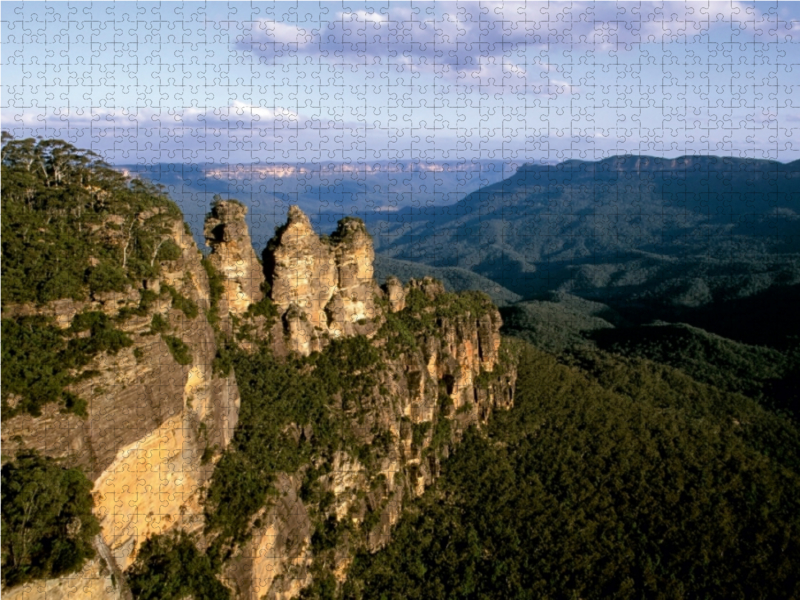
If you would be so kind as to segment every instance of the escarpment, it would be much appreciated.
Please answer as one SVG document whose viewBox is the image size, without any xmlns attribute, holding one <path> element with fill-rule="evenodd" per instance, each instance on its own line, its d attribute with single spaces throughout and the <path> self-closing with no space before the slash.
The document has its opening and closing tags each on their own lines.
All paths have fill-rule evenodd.
<svg viewBox="0 0 800 600">
<path fill-rule="evenodd" d="M 247 519 L 246 534 L 230 547 L 231 556 L 222 572 L 238 598 L 293 598 L 302 590 L 341 585 L 346 580 L 348 566 L 358 551 L 374 552 L 386 543 L 407 502 L 422 493 L 438 476 L 441 461 L 469 426 L 484 424 L 494 410 L 513 405 L 516 364 L 515 352 L 500 341 L 500 315 L 487 297 L 480 293 L 448 294 L 440 283 L 430 278 L 403 284 L 393 277 L 381 289 L 372 278 L 373 246 L 361 221 L 345 218 L 329 238 L 319 238 L 300 209 L 291 208 L 287 224 L 279 228 L 264 253 L 264 268 L 278 317 L 262 352 L 289 351 L 289 381 L 273 389 L 268 381 L 242 390 L 245 405 L 253 395 L 293 396 L 295 388 L 313 390 L 324 387 L 326 419 L 313 420 L 301 410 L 263 408 L 268 421 L 283 438 L 282 446 L 296 457 L 273 475 L 271 489 L 259 492 L 265 499 Z M 245 442 L 245 437 L 257 434 L 242 431 L 241 445 L 233 444 L 230 459 L 239 454 L 240 465 L 261 463 L 258 447 Z M 211 495 L 231 498 L 237 484 L 217 472 Z M 241 362 L 238 376 L 253 381 L 263 369 L 262 362 Z M 211 508 L 211 523 L 226 520 L 214 514 L 233 509 L 230 504 Z M 314 403 L 310 390 L 298 402 Z M 241 467 L 229 479 L 243 477 Z"/>
<path fill-rule="evenodd" d="M 391 277 L 382 288 L 373 279 L 374 244 L 360 219 L 343 219 L 330 237 L 317 236 L 306 216 L 294 206 L 258 262 L 245 221 L 246 209 L 235 200 L 214 203 L 203 230 L 211 252 L 204 259 L 176 210 L 168 208 L 112 212 L 93 225 L 123 278 L 107 291 L 95 289 L 46 302 L 4 302 L 4 332 L 38 327 L 59 344 L 50 357 L 65 361 L 62 392 L 40 406 L 4 385 L 3 461 L 29 448 L 83 469 L 93 483 L 94 512 L 100 524 L 95 557 L 70 576 L 28 582 L 3 591 L 9 598 L 129 598 L 141 582 L 158 587 L 159 575 L 145 561 L 179 542 L 164 533 L 188 532 L 196 554 L 207 557 L 208 574 L 233 598 L 294 598 L 307 588 L 340 587 L 357 552 L 373 552 L 385 545 L 407 502 L 423 493 L 439 474 L 440 466 L 468 427 L 483 425 L 494 411 L 513 405 L 517 356 L 499 336 L 500 315 L 487 297 L 479 293 L 449 294 L 432 278 L 404 284 Z M 158 216 L 158 236 L 136 238 L 130 232 L 143 231 Z M 110 260 L 89 258 L 89 272 Z M 186 571 L 189 588 L 204 579 Z"/>
<path fill-rule="evenodd" d="M 4 463 L 29 449 L 57 459 L 65 466 L 80 466 L 93 484 L 94 512 L 99 521 L 100 533 L 94 541 L 95 555 L 79 572 L 61 578 L 31 581 L 2 591 L 9 598 L 112 598 L 130 597 L 121 572 L 133 562 L 138 548 L 151 536 L 178 528 L 193 532 L 202 527 L 202 491 L 213 473 L 214 461 L 230 441 L 238 420 L 239 396 L 234 373 L 222 376 L 212 366 L 218 348 L 215 333 L 205 314 L 209 307 L 209 282 L 197 247 L 176 206 L 149 188 L 114 180 L 118 188 L 98 195 L 105 203 L 90 211 L 70 210 L 60 222 L 43 207 L 39 242 L 48 240 L 47 223 L 62 228 L 58 242 L 70 234 L 88 239 L 87 282 L 64 275 L 57 265 L 50 266 L 52 280 L 69 282 L 72 296 L 38 303 L 14 301 L 19 294 L 3 296 L 4 376 L 2 442 Z M 4 219 L 12 219 L 14 198 L 3 189 Z M 81 253 L 62 256 L 60 265 L 80 264 Z M 65 202 L 81 207 L 81 198 L 67 195 Z M 14 276 L 4 272 L 4 284 Z M 4 265 L 9 265 L 4 245 Z"/>
</svg>

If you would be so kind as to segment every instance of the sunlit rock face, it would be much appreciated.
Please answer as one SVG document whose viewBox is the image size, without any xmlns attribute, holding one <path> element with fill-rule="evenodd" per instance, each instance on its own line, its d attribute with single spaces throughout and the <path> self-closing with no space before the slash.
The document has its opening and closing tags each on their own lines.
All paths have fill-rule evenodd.
<svg viewBox="0 0 800 600">
<path fill-rule="evenodd" d="M 68 390 L 87 401 L 87 417 L 61 412 L 56 404 L 46 404 L 40 417 L 22 414 L 4 421 L 2 429 L 3 455 L 11 457 L 22 447 L 64 460 L 64 464 L 81 466 L 94 483 L 95 512 L 102 529 L 95 543 L 98 554 L 79 574 L 38 582 L 3 591 L 3 597 L 34 599 L 67 598 L 127 598 L 121 571 L 130 565 L 147 537 L 176 528 L 195 531 L 202 528 L 202 491 L 213 473 L 214 460 L 230 441 L 238 420 L 240 400 L 234 373 L 224 376 L 213 373 L 212 364 L 217 349 L 214 331 L 203 313 L 209 308 L 209 282 L 198 248 L 178 217 L 170 227 L 169 237 L 182 250 L 179 258 L 162 263 L 159 277 L 141 284 L 158 295 L 147 311 L 117 320 L 114 325 L 128 335 L 134 344 L 114 354 L 100 353 L 85 367 L 91 375 L 71 383 Z M 116 319 L 123 310 L 137 308 L 141 293 L 132 286 L 126 292 L 98 294 L 84 301 L 56 301 L 41 307 L 4 307 L 5 314 L 40 314 L 54 317 L 56 323 L 67 328 L 75 315 L 87 311 L 101 311 Z M 151 332 L 153 316 L 158 315 L 168 323 L 167 334 L 184 342 L 192 362 L 179 365 L 161 335 Z M 165 290 L 167 285 L 198 306 L 197 316 L 190 317 L 176 307 Z M 216 447 L 215 457 L 203 464 L 202 455 L 208 447 Z M 245 230 L 238 240 L 250 239 Z"/>
<path fill-rule="evenodd" d="M 224 291 L 220 300 L 219 310 L 222 315 L 244 313 L 250 304 L 256 303 L 264 296 L 260 286 L 264 281 L 263 270 L 252 247 L 252 241 L 245 220 L 248 208 L 234 200 L 216 202 L 205 222 L 204 233 L 207 245 L 212 249 L 209 259 L 223 279 Z"/>
<path fill-rule="evenodd" d="M 375 328 L 371 322 L 377 315 L 375 296 L 378 290 L 373 278 L 374 247 L 363 223 L 359 219 L 347 218 L 340 221 L 337 229 L 330 237 L 322 238 L 315 233 L 307 216 L 296 205 L 289 208 L 287 223 L 278 230 L 264 252 L 264 263 L 268 280 L 271 286 L 271 297 L 281 314 L 291 350 L 306 355 L 323 347 L 326 339 L 373 333 Z"/>
<path fill-rule="evenodd" d="M 406 295 L 401 281 L 395 277 L 389 277 L 386 282 L 383 288 L 388 298 L 389 306 L 391 312 L 399 312 L 405 308 L 405 301 Z"/>
<path fill-rule="evenodd" d="M 412 280 L 404 286 L 395 278 L 388 279 L 376 305 L 377 317 L 385 319 L 377 307 L 383 303 L 389 312 L 410 311 L 402 319 L 418 318 L 406 301 L 413 294 L 424 295 L 421 312 L 444 308 L 413 334 L 415 342 L 398 353 L 388 349 L 385 329 L 372 342 L 382 356 L 376 387 L 358 399 L 358 408 L 346 417 L 358 442 L 368 448 L 380 444 L 384 449 L 379 459 L 363 462 L 352 451 L 332 450 L 327 470 L 309 480 L 309 469 L 324 463 L 308 464 L 295 473 L 281 473 L 276 484 L 277 498 L 257 515 L 251 537 L 237 552 L 225 570 L 225 577 L 244 598 L 296 598 L 314 579 L 320 561 L 327 565 L 338 585 L 346 581 L 348 568 L 358 551 L 376 552 L 389 541 L 407 503 L 425 492 L 440 474 L 440 464 L 470 425 L 482 426 L 494 411 L 513 405 L 517 363 L 501 344 L 499 311 L 488 301 L 462 302 L 433 279 Z M 340 258 L 334 263 L 341 273 L 325 310 L 332 311 L 343 292 L 356 295 L 376 288 L 368 283 L 370 246 L 354 224 L 350 246 L 334 238 L 331 245 L 346 258 L 360 253 L 367 265 L 357 270 L 357 265 Z M 283 314 L 295 352 L 326 351 L 320 338 L 307 338 L 313 327 L 298 303 L 290 303 Z M 333 521 L 350 532 L 326 550 L 315 549 L 314 537 L 323 523 Z M 316 495 L 303 496 L 302 488 L 317 489 Z M 305 434 L 313 438 L 313 424 Z M 323 509 L 317 498 L 327 498 Z"/>
<path fill-rule="evenodd" d="M 483 425 L 494 410 L 512 405 L 517 368 L 500 343 L 500 315 L 488 299 L 464 302 L 430 278 L 403 283 L 391 277 L 381 291 L 373 279 L 374 248 L 364 225 L 358 219 L 343 219 L 331 237 L 316 236 L 306 215 L 295 207 L 264 252 L 264 271 L 250 248 L 244 206 L 225 201 L 217 203 L 205 225 L 211 260 L 225 287 L 218 309 L 223 330 L 253 320 L 246 308 L 260 301 L 265 276 L 278 317 L 257 317 L 263 321 L 243 351 L 266 343 L 281 361 L 291 352 L 305 356 L 325 349 L 334 339 L 365 335 L 382 358 L 374 383 L 343 416 L 356 446 L 331 450 L 327 463 L 320 458 L 292 473 L 278 472 L 270 501 L 254 516 L 250 536 L 232 549 L 219 577 L 237 599 L 294 599 L 313 581 L 321 560 L 341 585 L 357 551 L 376 551 L 388 542 L 407 502 L 420 495 L 439 476 L 440 464 L 470 425 Z M 80 573 L 3 591 L 4 597 L 32 599 L 67 598 L 107 599 L 130 598 L 122 573 L 148 538 L 175 528 L 191 532 L 200 548 L 205 544 L 203 500 L 217 460 L 231 440 L 238 421 L 240 400 L 234 372 L 224 377 L 212 368 L 220 332 L 206 317 L 211 302 L 210 283 L 194 241 L 177 219 L 172 234 L 183 256 L 162 266 L 160 277 L 143 284 L 158 295 L 147 313 L 131 316 L 119 325 L 135 342 L 115 355 L 99 354 L 90 366 L 95 374 L 73 385 L 71 391 L 90 400 L 87 418 L 61 413 L 56 405 L 46 405 L 40 418 L 22 414 L 3 423 L 3 451 L 10 455 L 24 446 L 84 467 L 94 481 L 95 512 L 102 528 L 94 543 L 99 553 Z M 11 307 L 14 312 L 41 310 L 66 328 L 76 313 L 98 309 L 113 317 L 139 300 L 137 290 L 83 302 L 61 301 L 41 308 Z M 169 322 L 168 334 L 184 341 L 193 360 L 179 365 L 162 337 L 150 330 L 156 312 Z M 313 542 L 321 523 L 332 520 L 350 531 L 330 548 L 321 551 Z M 166 285 L 197 304 L 198 314 L 191 318 L 173 305 Z M 292 426 L 305 441 L 314 437 L 314 423 Z M 416 322 L 428 315 L 427 326 L 395 331 L 392 324 Z M 381 453 L 367 461 L 358 449 L 381 445 Z M 404 337 L 406 345 L 389 347 L 394 336 Z M 331 397 L 332 408 L 343 400 Z"/>
</svg>

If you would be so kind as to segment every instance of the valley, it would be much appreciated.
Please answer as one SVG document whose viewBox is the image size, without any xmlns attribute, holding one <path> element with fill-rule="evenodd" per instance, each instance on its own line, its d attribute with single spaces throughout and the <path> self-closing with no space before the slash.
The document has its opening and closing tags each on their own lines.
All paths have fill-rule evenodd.
<svg viewBox="0 0 800 600">
<path fill-rule="evenodd" d="M 2 441 L 3 595 L 12 598 L 173 599 L 406 598 L 788 598 L 800 596 L 800 320 L 800 165 L 704 156 L 663 159 L 624 156 L 551 165 L 521 165 L 509 174 L 499 164 L 418 172 L 408 184 L 388 186 L 408 165 L 363 172 L 346 186 L 321 190 L 319 171 L 238 169 L 202 174 L 193 166 L 145 169 L 141 181 L 62 141 L 4 140 L 2 174 Z M 253 202 L 253 175 L 269 179 L 269 199 Z"/>
</svg>

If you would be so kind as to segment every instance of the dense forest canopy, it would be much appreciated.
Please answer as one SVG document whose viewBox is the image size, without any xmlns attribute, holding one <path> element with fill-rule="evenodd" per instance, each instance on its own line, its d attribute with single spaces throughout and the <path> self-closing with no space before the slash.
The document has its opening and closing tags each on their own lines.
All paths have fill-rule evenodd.
<svg viewBox="0 0 800 600">
<path fill-rule="evenodd" d="M 158 261 L 176 257 L 180 250 L 166 238 L 171 222 L 180 217 L 180 210 L 159 187 L 145 180 L 130 179 L 112 168 L 91 151 L 81 150 L 61 140 L 14 140 L 4 135 L 2 150 L 2 240 L 3 304 L 29 302 L 40 304 L 62 298 L 84 299 L 88 294 L 124 290 L 130 283 L 158 275 Z"/>
<path fill-rule="evenodd" d="M 14 139 L 4 133 L 2 149 L 2 302 L 5 313 L 9 305 L 28 304 L 39 306 L 59 299 L 86 300 L 107 293 L 139 288 L 142 296 L 140 313 L 156 298 L 152 291 L 141 289 L 143 280 L 159 275 L 161 261 L 176 260 L 183 253 L 170 234 L 181 212 L 160 187 L 143 180 L 130 179 L 112 168 L 91 151 L 81 150 L 61 140 Z M 91 358 L 104 351 L 113 354 L 132 343 L 109 317 L 96 311 L 80 315 L 66 331 L 42 315 L 2 319 L 3 419 L 25 412 L 37 416 L 48 402 L 60 402 L 65 410 L 86 416 L 86 401 L 65 390 L 66 386 L 80 377 Z M 198 310 L 169 288 L 165 288 L 188 314 Z M 186 352 L 176 341 L 169 348 L 181 358 Z M 123 320 L 132 313 L 122 311 L 117 320 Z"/>
<path fill-rule="evenodd" d="M 91 540 L 100 530 L 97 518 L 92 513 L 93 503 L 91 495 L 92 483 L 79 468 L 65 468 L 52 459 L 31 451 L 22 453 L 2 466 L 2 577 L 4 585 L 14 586 L 35 579 L 55 577 L 77 571 L 95 553 Z"/>
<path fill-rule="evenodd" d="M 595 351 L 584 357 L 583 365 L 566 366 L 547 354 L 530 348 L 522 360 L 515 408 L 495 415 L 487 435 L 472 431 L 444 467 L 442 478 L 406 512 L 388 547 L 374 555 L 361 554 L 355 561 L 343 590 L 344 598 L 690 598 L 791 598 L 800 594 L 797 566 L 800 562 L 800 469 L 797 463 L 800 441 L 795 425 L 771 414 L 751 400 L 698 383 L 677 370 L 640 360 L 630 361 Z M 593 367 L 600 363 L 605 377 L 598 379 Z"/>
</svg>

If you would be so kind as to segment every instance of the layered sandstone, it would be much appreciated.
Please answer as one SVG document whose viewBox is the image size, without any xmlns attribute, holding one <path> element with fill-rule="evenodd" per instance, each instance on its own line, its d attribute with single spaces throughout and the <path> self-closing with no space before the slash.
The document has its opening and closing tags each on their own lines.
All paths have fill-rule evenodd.
<svg viewBox="0 0 800 600">
<path fill-rule="evenodd" d="M 326 339 L 374 333 L 375 328 L 370 322 L 376 317 L 375 296 L 378 290 L 373 278 L 374 247 L 363 223 L 359 219 L 347 218 L 340 221 L 337 230 L 328 238 L 321 238 L 315 233 L 308 217 L 296 205 L 289 208 L 287 223 L 277 231 L 264 252 L 264 264 L 271 291 L 271 298 L 278 307 L 289 342 L 289 348 L 303 356 L 324 348 Z"/>
<path fill-rule="evenodd" d="M 252 246 L 252 242 L 245 219 L 248 208 L 234 200 L 219 200 L 213 204 L 211 212 L 205 221 L 204 232 L 207 245 L 212 249 L 208 259 L 222 277 L 224 289 L 220 302 L 219 310 L 221 315 L 234 314 L 239 315 L 245 312 L 250 305 L 258 302 L 263 297 L 262 286 L 264 279 L 263 271 Z"/>
<path fill-rule="evenodd" d="M 326 565 L 340 584 L 346 579 L 347 570 L 357 550 L 375 551 L 387 543 L 406 503 L 423 493 L 439 474 L 439 464 L 469 425 L 485 423 L 494 410 L 508 408 L 513 404 L 516 369 L 512 353 L 501 346 L 499 312 L 488 300 L 477 299 L 464 310 L 458 296 L 446 293 L 439 282 L 426 278 L 403 286 L 395 279 L 389 283 L 387 309 L 415 319 L 410 307 L 398 308 L 414 290 L 425 294 L 426 303 L 421 312 L 433 311 L 430 326 L 416 328 L 413 341 L 390 353 L 390 338 L 400 333 L 387 326 L 375 335 L 372 343 L 382 351 L 382 366 L 377 387 L 359 400 L 360 409 L 350 416 L 349 426 L 363 445 L 384 447 L 375 463 L 364 463 L 347 450 L 336 450 L 330 460 L 329 472 L 316 478 L 323 494 L 330 494 L 330 502 L 324 509 L 313 500 L 304 502 L 299 491 L 310 464 L 291 474 L 282 474 L 278 484 L 279 498 L 257 516 L 262 525 L 253 529 L 251 538 L 237 553 L 224 572 L 242 598 L 253 600 L 262 598 L 295 599 L 304 586 L 311 584 L 320 564 Z M 335 547 L 315 555 L 313 542 L 314 528 L 327 519 L 353 525 Z M 376 319 L 384 317 L 376 307 Z"/>
<path fill-rule="evenodd" d="M 264 252 L 264 273 L 252 250 L 243 207 L 235 202 L 217 202 L 204 231 L 212 250 L 210 262 L 222 276 L 225 289 L 218 308 L 227 325 L 252 320 L 247 307 L 262 301 L 262 283 L 266 278 L 279 319 L 253 331 L 280 356 L 290 350 L 302 355 L 324 350 L 332 339 L 366 335 L 382 355 L 376 385 L 358 399 L 358 408 L 344 408 L 340 397 L 331 398 L 331 409 L 343 414 L 358 446 L 382 449 L 371 462 L 351 447 L 332 449 L 326 459 L 318 457 L 295 472 L 277 474 L 276 495 L 254 518 L 252 534 L 225 563 L 221 577 L 237 599 L 295 599 L 324 564 L 341 583 L 357 550 L 375 551 L 387 543 L 406 503 L 424 492 L 439 474 L 439 464 L 469 425 L 484 423 L 495 409 L 512 406 L 516 370 L 513 355 L 500 343 L 500 315 L 487 299 L 448 295 L 440 283 L 428 278 L 403 285 L 397 278 L 389 278 L 382 292 L 373 279 L 374 244 L 360 220 L 344 219 L 328 239 L 316 235 L 307 216 L 295 206 Z M 231 439 L 238 420 L 239 396 L 234 374 L 222 378 L 211 366 L 218 347 L 215 332 L 203 313 L 210 308 L 210 284 L 195 244 L 177 219 L 170 234 L 182 250 L 180 259 L 163 263 L 159 278 L 145 283 L 158 297 L 146 314 L 133 315 L 118 324 L 135 342 L 113 356 L 99 355 L 89 367 L 98 373 L 69 389 L 90 400 L 88 419 L 59 412 L 55 405 L 46 405 L 42 417 L 17 416 L 3 424 L 3 451 L 10 454 L 23 445 L 83 466 L 94 480 L 95 510 L 103 528 L 97 540 L 98 555 L 80 574 L 24 586 L 10 592 L 14 598 L 127 598 L 122 574 L 148 536 L 177 528 L 196 533 L 200 546 L 210 542 L 203 538 L 203 492 L 213 473 L 215 461 Z M 60 301 L 36 310 L 53 316 L 64 327 L 83 310 L 101 310 L 113 317 L 137 303 L 138 289 L 85 302 Z M 161 336 L 149 331 L 156 312 L 169 322 L 169 334 L 188 344 L 192 364 L 178 365 Z M 353 525 L 332 549 L 314 550 L 314 531 L 328 519 Z M 173 306 L 167 284 L 200 307 L 199 315 L 191 318 Z M 311 474 L 322 495 L 330 499 L 325 505 L 301 493 Z M 314 423 L 295 427 L 298 441 L 314 437 Z M 21 315 L 31 307 L 9 307 Z"/>
<path fill-rule="evenodd" d="M 94 483 L 95 511 L 103 530 L 96 546 L 106 553 L 87 564 L 82 575 L 86 584 L 77 588 L 78 575 L 29 585 L 27 598 L 63 597 L 116 598 L 125 590 L 119 573 L 132 563 L 137 550 L 150 535 L 176 528 L 195 530 L 202 526 L 201 489 L 213 473 L 213 461 L 202 464 L 204 450 L 216 447 L 218 455 L 228 444 L 238 421 L 239 395 L 234 374 L 222 378 L 211 371 L 216 349 L 215 333 L 203 313 L 209 306 L 209 282 L 197 246 L 180 219 L 175 219 L 168 234 L 182 251 L 179 259 L 162 262 L 159 277 L 143 283 L 158 296 L 145 314 L 137 313 L 118 320 L 121 310 L 134 309 L 139 305 L 139 290 L 97 295 L 81 302 L 64 299 L 37 309 L 17 306 L 4 307 L 4 314 L 46 314 L 66 328 L 77 313 L 99 310 L 116 319 L 115 326 L 125 332 L 134 343 L 113 355 L 100 353 L 85 368 L 91 375 L 70 385 L 69 390 L 88 401 L 88 417 L 60 412 L 56 404 L 46 404 L 40 417 L 21 414 L 3 422 L 2 443 L 4 456 L 12 456 L 19 448 L 30 448 L 64 460 L 65 464 L 82 466 Z M 179 365 L 161 335 L 151 332 L 151 321 L 157 313 L 168 323 L 167 334 L 185 343 L 192 358 L 191 364 Z M 199 314 L 192 318 L 174 306 L 167 285 L 199 307 Z M 109 585 L 110 574 L 116 571 L 115 585 Z M 11 589 L 2 595 L 19 593 Z"/>
</svg>

